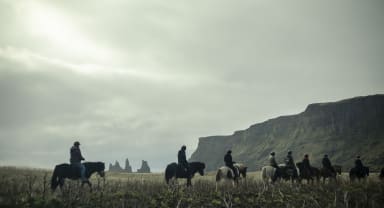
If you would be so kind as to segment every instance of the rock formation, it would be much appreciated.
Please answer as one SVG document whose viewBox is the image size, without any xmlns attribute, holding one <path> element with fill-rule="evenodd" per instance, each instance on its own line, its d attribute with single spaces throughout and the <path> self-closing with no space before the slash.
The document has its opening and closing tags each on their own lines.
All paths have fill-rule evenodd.
<svg viewBox="0 0 384 208">
<path fill-rule="evenodd" d="M 142 164 L 140 169 L 137 170 L 138 173 L 150 173 L 150 168 L 147 162 L 147 161 L 142 160 Z"/>
<path fill-rule="evenodd" d="M 113 166 L 110 162 L 109 167 L 109 171 L 120 172 L 124 171 L 123 170 L 120 165 L 118 161 L 115 161 L 115 163 Z"/>
<path fill-rule="evenodd" d="M 132 167 L 130 166 L 128 158 L 127 158 L 125 162 L 125 166 L 124 171 L 130 173 L 132 172 Z"/>
</svg>

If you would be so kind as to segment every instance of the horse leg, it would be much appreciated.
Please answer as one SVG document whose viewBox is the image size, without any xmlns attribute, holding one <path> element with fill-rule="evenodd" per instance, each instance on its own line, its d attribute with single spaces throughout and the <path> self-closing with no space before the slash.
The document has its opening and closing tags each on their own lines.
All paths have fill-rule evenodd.
<svg viewBox="0 0 384 208">
<path fill-rule="evenodd" d="M 64 178 L 60 178 L 59 181 L 59 185 L 61 190 L 63 187 L 65 178 L 64 180 Z"/>
<path fill-rule="evenodd" d="M 187 179 L 187 187 L 192 186 L 191 182 L 191 178 L 189 176 Z"/>
</svg>

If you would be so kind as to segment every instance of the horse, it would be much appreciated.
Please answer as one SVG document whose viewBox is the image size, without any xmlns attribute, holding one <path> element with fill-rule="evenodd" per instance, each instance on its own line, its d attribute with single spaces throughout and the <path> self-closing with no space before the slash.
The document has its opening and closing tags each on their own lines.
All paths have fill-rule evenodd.
<svg viewBox="0 0 384 208">
<path fill-rule="evenodd" d="M 351 168 L 349 173 L 350 181 L 352 182 L 356 180 L 354 179 L 358 179 L 360 182 L 360 179 L 365 179 L 368 175 L 369 177 L 369 167 L 363 167 L 362 170 L 358 170 L 356 167 L 352 167 L 354 168 Z"/>
<path fill-rule="evenodd" d="M 231 168 L 227 166 L 222 166 L 217 170 L 216 177 L 216 192 L 218 188 L 218 184 L 221 182 L 225 184 L 229 184 L 228 183 L 232 184 L 232 186 L 235 186 L 235 183 L 238 184 L 238 178 L 235 177 L 235 174 Z M 235 167 L 235 170 L 238 171 L 238 168 Z M 239 172 L 236 174 L 239 175 Z"/>
<path fill-rule="evenodd" d="M 341 175 L 342 171 L 342 166 L 338 165 L 334 165 L 333 167 L 335 171 L 338 175 Z"/>
<path fill-rule="evenodd" d="M 320 178 L 320 170 L 318 168 L 314 167 L 311 166 L 309 171 L 306 167 L 305 169 L 302 162 L 295 163 L 299 169 L 300 174 L 299 175 L 299 181 L 303 180 L 301 179 L 306 179 L 308 184 L 309 182 L 313 183 L 314 181 L 314 177 L 315 177 L 317 182 L 319 182 Z"/>
<path fill-rule="evenodd" d="M 80 171 L 78 167 L 75 167 L 69 164 L 63 163 L 65 164 L 60 164 L 55 166 L 51 180 L 51 187 L 52 191 L 55 191 L 58 185 L 59 186 L 60 184 L 60 188 L 62 188 L 64 184 L 65 178 L 71 179 L 73 180 L 77 180 L 81 178 Z M 104 168 L 105 170 L 105 164 L 102 162 L 86 162 L 82 164 L 85 166 L 86 172 L 85 170 L 85 175 L 86 179 L 90 178 L 93 173 L 98 172 L 99 176 L 104 177 L 105 175 Z M 83 186 L 86 182 L 90 188 L 92 187 L 91 183 L 87 180 L 82 182 L 81 186 Z"/>
<path fill-rule="evenodd" d="M 382 180 L 384 180 L 384 168 L 382 168 L 380 173 L 379 178 Z"/>
<path fill-rule="evenodd" d="M 268 183 L 270 179 L 273 184 L 277 179 L 291 180 L 292 184 L 294 181 L 294 180 L 298 180 L 298 176 L 294 169 L 290 168 L 289 168 L 283 164 L 280 164 L 278 169 L 274 167 L 270 166 L 266 166 L 262 167 L 261 172 L 261 176 L 264 183 Z"/>
<path fill-rule="evenodd" d="M 236 174 L 239 177 L 235 177 L 235 174 L 232 169 L 226 166 L 223 166 L 219 168 L 216 174 L 216 182 L 217 182 L 223 179 L 229 180 L 233 180 L 237 184 L 240 178 L 246 179 L 247 168 L 249 168 L 242 163 L 234 163 L 233 165 L 235 170 L 237 171 Z"/>
<path fill-rule="evenodd" d="M 238 174 L 241 179 L 241 177 L 245 179 L 246 179 L 247 169 L 248 167 L 246 166 L 242 163 L 235 163 L 232 165 L 236 168 L 237 168 L 239 174 Z"/>
<path fill-rule="evenodd" d="M 262 180 L 265 184 L 269 182 L 270 179 L 272 183 L 276 181 L 277 177 L 275 177 L 276 172 L 276 168 L 271 166 L 263 166 L 261 170 L 261 174 Z"/>
<path fill-rule="evenodd" d="M 323 183 L 325 183 L 325 179 L 327 178 L 334 179 L 332 180 L 336 181 L 337 174 L 340 175 L 341 175 L 341 166 L 337 165 L 333 166 L 332 166 L 335 172 L 332 171 L 328 168 L 324 167 L 320 169 L 320 177 L 324 178 L 323 179 Z"/>
<path fill-rule="evenodd" d="M 186 178 L 187 180 L 187 186 L 191 186 L 191 178 L 198 172 L 202 177 L 204 174 L 205 164 L 201 162 L 192 162 L 190 163 L 189 164 L 189 174 L 185 171 L 176 163 L 174 163 L 168 164 L 165 170 L 165 179 L 167 184 L 169 184 L 169 180 L 172 178 Z"/>
<path fill-rule="evenodd" d="M 292 184 L 295 180 L 298 181 L 299 179 L 299 174 L 298 176 L 299 169 L 295 167 L 295 168 L 288 167 L 284 164 L 279 164 L 278 166 L 279 168 L 277 170 L 277 177 L 280 178 L 281 178 L 287 181 L 287 180 L 291 180 Z"/>
</svg>

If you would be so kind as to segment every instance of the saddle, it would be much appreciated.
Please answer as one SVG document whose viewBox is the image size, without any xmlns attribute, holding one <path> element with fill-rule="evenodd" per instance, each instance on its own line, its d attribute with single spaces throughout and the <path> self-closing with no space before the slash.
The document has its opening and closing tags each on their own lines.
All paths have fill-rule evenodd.
<svg viewBox="0 0 384 208">
<path fill-rule="evenodd" d="M 187 168 L 180 164 L 178 164 L 177 167 L 177 171 L 179 175 L 187 176 L 188 174 Z"/>
<path fill-rule="evenodd" d="M 78 165 L 70 164 L 69 167 L 71 173 L 73 174 L 70 174 L 76 176 L 80 178 L 81 176 L 81 171 L 80 167 L 76 166 Z"/>
</svg>

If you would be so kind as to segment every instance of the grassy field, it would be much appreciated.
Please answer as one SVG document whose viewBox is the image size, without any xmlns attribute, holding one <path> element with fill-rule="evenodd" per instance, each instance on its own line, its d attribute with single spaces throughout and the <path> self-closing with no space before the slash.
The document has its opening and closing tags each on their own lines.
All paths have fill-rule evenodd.
<svg viewBox="0 0 384 208">
<path fill-rule="evenodd" d="M 128 207 L 317 207 L 321 208 L 328 207 L 384 207 L 384 182 L 380 182 L 376 174 L 371 175 L 366 182 L 355 183 L 351 184 L 344 175 L 339 178 L 338 183 L 323 183 L 313 185 L 304 183 L 300 184 L 281 183 L 266 186 L 262 183 L 258 172 L 250 173 L 246 182 L 241 182 L 239 186 L 233 188 L 229 186 L 220 186 L 217 192 L 215 188 L 214 174 L 210 173 L 205 176 L 196 176 L 193 180 L 193 187 L 187 188 L 183 179 L 169 187 L 165 184 L 163 174 L 139 174 L 111 173 L 107 172 L 105 180 L 97 176 L 92 177 L 93 188 L 92 193 L 88 187 L 81 188 L 79 182 L 67 180 L 63 190 L 58 189 L 54 193 L 50 189 L 50 183 L 51 171 L 34 169 L 20 169 L 3 166 L 0 170 L 0 207 L 84 207 L 117 207 L 121 208 Z"/>
</svg>

